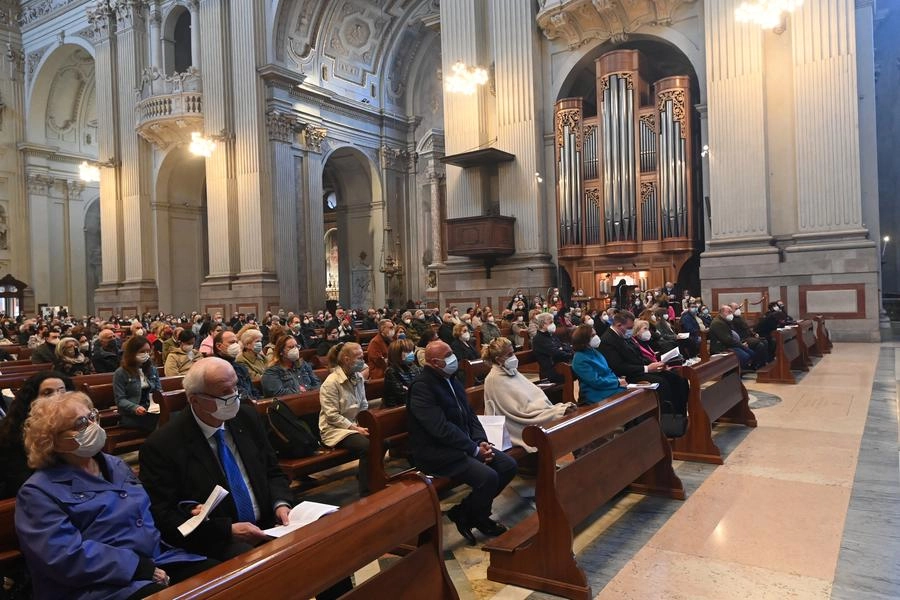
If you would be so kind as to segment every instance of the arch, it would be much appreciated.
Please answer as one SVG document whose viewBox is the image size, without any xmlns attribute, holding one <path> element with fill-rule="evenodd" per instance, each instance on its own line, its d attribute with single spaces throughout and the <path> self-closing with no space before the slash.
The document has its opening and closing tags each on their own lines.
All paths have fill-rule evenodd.
<svg viewBox="0 0 900 600">
<path fill-rule="evenodd" d="M 156 248 L 159 297 L 160 309 L 170 312 L 190 311 L 200 305 L 200 285 L 208 272 L 208 236 L 206 224 L 206 183 L 205 160 L 190 154 L 186 147 L 179 146 L 169 150 L 162 159 L 156 174 L 154 194 L 155 198 L 153 213 L 156 225 Z"/>
<path fill-rule="evenodd" d="M 170 75 L 187 71 L 188 67 L 192 66 L 195 59 L 192 55 L 190 23 L 191 19 L 189 9 L 181 3 L 173 5 L 163 19 L 161 32 L 162 38 L 163 60 L 163 69 L 166 75 Z"/>
<path fill-rule="evenodd" d="M 90 55 L 92 59 L 96 59 L 96 54 L 93 45 L 86 39 L 76 36 L 68 36 L 64 44 L 58 46 L 44 55 L 35 66 L 30 82 L 26 88 L 25 101 L 25 105 L 31 107 L 31 99 L 37 90 L 41 89 L 42 76 L 45 78 L 47 73 L 54 74 L 59 68 L 61 62 L 65 60 L 65 53 L 71 51 L 73 46 L 81 49 Z M 44 81 L 43 83 L 49 86 L 49 82 Z"/>
</svg>

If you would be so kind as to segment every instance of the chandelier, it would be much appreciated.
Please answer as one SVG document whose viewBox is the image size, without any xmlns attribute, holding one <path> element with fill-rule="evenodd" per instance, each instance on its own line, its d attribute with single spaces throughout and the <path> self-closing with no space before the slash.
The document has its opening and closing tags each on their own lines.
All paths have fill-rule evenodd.
<svg viewBox="0 0 900 600">
<path fill-rule="evenodd" d="M 384 227 L 384 234 L 381 258 L 381 264 L 379 270 L 382 273 L 390 280 L 395 276 L 402 277 L 403 273 L 403 269 L 399 259 L 400 251 L 400 246 L 399 235 L 395 244 L 396 245 L 397 257 L 392 254 L 388 248 L 391 242 L 392 232 L 391 226 L 389 224 Z"/>
<path fill-rule="evenodd" d="M 83 161 L 79 166 L 79 178 L 84 182 L 100 182 L 100 170 L 97 165 L 88 163 L 87 161 Z"/>
<path fill-rule="evenodd" d="M 216 147 L 216 143 L 213 140 L 205 138 L 201 133 L 196 131 L 191 133 L 191 140 L 189 147 L 190 152 L 195 155 L 207 158 L 211 156 Z"/>
<path fill-rule="evenodd" d="M 796 10 L 803 4 L 803 0 L 745 0 L 735 9 L 735 17 L 738 22 L 755 24 L 764 29 L 776 29 L 782 26 L 784 16 Z"/>
<path fill-rule="evenodd" d="M 452 74 L 445 78 L 445 88 L 448 92 L 455 93 L 460 93 L 466 95 L 473 95 L 477 90 L 478 86 L 484 85 L 488 80 L 488 73 L 485 69 L 477 67 L 469 67 L 461 61 L 457 61 L 452 67 Z"/>
</svg>

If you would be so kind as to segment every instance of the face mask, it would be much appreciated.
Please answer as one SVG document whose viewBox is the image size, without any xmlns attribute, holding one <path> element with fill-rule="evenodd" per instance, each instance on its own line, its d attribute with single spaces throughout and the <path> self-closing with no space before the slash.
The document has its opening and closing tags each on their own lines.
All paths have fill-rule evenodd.
<svg viewBox="0 0 900 600">
<path fill-rule="evenodd" d="M 445 374 L 449 376 L 453 376 L 456 372 L 458 368 L 458 363 L 457 359 L 455 355 L 451 355 L 444 359 L 445 365 L 442 369 Z"/>
<path fill-rule="evenodd" d="M 464 342 L 468 342 L 469 341 L 471 336 L 469 332 L 464 332 L 460 337 Z"/>
<path fill-rule="evenodd" d="M 76 349 L 73 345 L 72 347 L 68 347 L 64 349 L 63 353 L 67 356 L 75 356 L 76 352 Z"/>
<path fill-rule="evenodd" d="M 734 314 L 729 314 L 725 316 L 725 320 L 730 322 L 731 321 L 734 319 Z"/>
<path fill-rule="evenodd" d="M 143 364 L 147 362 L 150 358 L 150 354 L 148 353 L 140 353 L 136 355 L 136 359 L 139 364 Z"/>
<path fill-rule="evenodd" d="M 633 335 L 633 330 L 631 329 L 629 329 L 624 332 L 624 338 L 626 339 L 630 339 Z"/>
<path fill-rule="evenodd" d="M 492 316 L 491 316 L 487 318 L 487 320 L 489 323 L 493 323 L 495 322 L 495 318 Z"/>
<path fill-rule="evenodd" d="M 81 343 L 79 347 L 82 352 L 87 352 L 89 349 L 90 348 L 89 343 L 85 342 L 86 343 Z"/>
<path fill-rule="evenodd" d="M 518 322 L 522 322 L 523 321 L 523 317 L 522 316 L 518 316 L 517 319 Z"/>
<path fill-rule="evenodd" d="M 285 358 L 291 361 L 296 362 L 300 357 L 300 353 L 299 348 L 292 348 L 285 353 Z"/>
<path fill-rule="evenodd" d="M 644 331 L 637 337 L 642 341 L 649 341 L 652 337 L 650 332 L 648 331 Z"/>
<path fill-rule="evenodd" d="M 193 345 L 189 344 L 186 344 L 181 347 L 184 352 L 187 353 L 191 352 L 193 349 Z"/>
<path fill-rule="evenodd" d="M 415 360 L 415 353 L 413 352 L 408 352 L 404 357 L 404 363 L 407 364 L 412 364 Z"/>
<path fill-rule="evenodd" d="M 258 341 L 254 343 L 253 348 L 254 352 L 259 353 L 262 351 L 262 341 Z"/>
<path fill-rule="evenodd" d="M 519 363 L 518 358 L 514 355 L 504 361 L 503 367 L 507 373 L 511 375 L 516 373 Z"/>
<path fill-rule="evenodd" d="M 144 330 L 142 329 L 138 329 L 135 333 L 136 336 L 144 336 L 145 334 Z"/>
<path fill-rule="evenodd" d="M 235 358 L 240 355 L 242 349 L 240 343 L 234 342 L 229 345 L 227 349 L 227 353 L 230 357 Z"/>
<path fill-rule="evenodd" d="M 591 318 L 589 317 L 584 320 L 584 324 L 588 325 L 589 326 L 593 326 L 594 324 L 594 320 Z"/>
<path fill-rule="evenodd" d="M 778 304 L 779 309 L 783 309 L 784 307 L 785 306 L 781 303 Z"/>
<path fill-rule="evenodd" d="M 599 347 L 601 340 L 599 336 L 595 335 L 594 334 L 591 339 L 589 344 L 591 348 L 595 349 Z"/>
<path fill-rule="evenodd" d="M 551 323 L 547 328 L 547 332 L 551 334 L 554 334 L 556 330 L 556 325 L 553 323 Z"/>
<path fill-rule="evenodd" d="M 776 307 L 773 307 L 773 311 L 778 312 L 780 311 L 780 308 L 778 306 L 774 306 Z"/>
<path fill-rule="evenodd" d="M 650 318 L 651 322 L 656 323 L 657 321 L 657 317 L 654 315 Z"/>
<path fill-rule="evenodd" d="M 690 311 L 692 314 L 697 314 L 698 310 L 697 307 L 692 307 L 691 306 Z"/>
<path fill-rule="evenodd" d="M 301 327 L 299 323 L 295 323 L 295 324 L 291 326 L 292 331 L 296 333 L 300 331 Z"/>
<path fill-rule="evenodd" d="M 421 316 L 417 316 L 418 321 L 419 320 L 423 320 L 423 321 L 425 320 L 425 316 L 423 315 L 419 315 Z"/>
<path fill-rule="evenodd" d="M 662 316 L 663 320 L 667 320 L 666 321 L 670 318 L 669 317 L 668 313 L 664 313 Z"/>
<path fill-rule="evenodd" d="M 388 330 L 384 335 L 385 338 L 389 340 L 394 338 L 395 332 L 394 330 Z"/>
<path fill-rule="evenodd" d="M 353 364 L 351 369 L 352 373 L 359 373 L 366 369 L 366 364 L 364 360 L 360 359 Z"/>
<path fill-rule="evenodd" d="M 411 324 L 411 319 L 407 318 L 402 321 L 407 325 Z"/>
<path fill-rule="evenodd" d="M 709 310 L 707 309 L 703 309 L 703 311 L 702 311 L 704 315 L 708 315 L 709 314 Z"/>
<path fill-rule="evenodd" d="M 741 309 L 735 309 L 733 313 L 734 316 L 739 317 L 741 316 Z"/>
<path fill-rule="evenodd" d="M 233 418 L 238 414 L 240 407 L 239 397 L 236 393 L 234 396 L 228 398 L 227 401 L 216 399 L 217 409 L 213 412 L 209 415 L 218 420 L 227 421 Z"/>
<path fill-rule="evenodd" d="M 397 338 L 401 340 L 406 339 L 406 334 L 401 332 L 398 336 L 399 337 Z"/>
<path fill-rule="evenodd" d="M 605 323 L 609 323 L 610 319 L 608 315 L 607 314 L 603 314 L 605 315 L 602 315 L 601 320 Z"/>
<path fill-rule="evenodd" d="M 73 439 L 78 443 L 78 448 L 67 452 L 79 457 L 88 458 L 95 456 L 104 446 L 107 438 L 105 430 L 96 422 L 90 422 L 84 431 L 79 432 Z"/>
</svg>

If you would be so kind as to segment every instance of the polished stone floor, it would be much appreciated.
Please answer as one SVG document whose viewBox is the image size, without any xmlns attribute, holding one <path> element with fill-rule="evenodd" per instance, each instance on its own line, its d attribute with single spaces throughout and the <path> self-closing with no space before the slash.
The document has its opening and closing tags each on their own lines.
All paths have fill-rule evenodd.
<svg viewBox="0 0 900 600">
<path fill-rule="evenodd" d="M 759 426 L 755 429 L 718 425 L 714 436 L 726 459 L 722 466 L 677 461 L 676 471 L 686 487 L 687 499 L 682 502 L 623 493 L 598 511 L 578 531 L 574 550 L 597 599 L 811 599 L 868 600 L 900 598 L 900 471 L 898 467 L 898 378 L 900 374 L 900 343 L 839 344 L 795 385 L 764 385 L 745 378 Z M 446 518 L 444 542 L 447 566 L 462 599 L 543 599 L 551 596 L 486 580 L 487 556 L 479 547 L 468 547 Z M 511 525 L 533 511 L 533 480 L 518 477 L 495 503 L 495 516 Z M 340 504 L 354 500 L 352 470 L 340 469 L 300 496 Z M 453 506 L 465 493 L 465 487 L 442 499 L 443 509 Z M 378 571 L 378 562 L 357 573 L 358 580 Z"/>
</svg>

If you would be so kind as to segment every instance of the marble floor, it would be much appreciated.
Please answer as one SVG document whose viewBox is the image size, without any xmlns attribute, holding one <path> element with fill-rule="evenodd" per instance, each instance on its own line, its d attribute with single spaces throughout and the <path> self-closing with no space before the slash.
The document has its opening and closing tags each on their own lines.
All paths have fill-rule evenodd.
<svg viewBox="0 0 900 600">
<path fill-rule="evenodd" d="M 900 375 L 900 344 L 839 344 L 794 386 L 757 384 L 750 376 L 745 381 L 759 425 L 756 429 L 718 425 L 714 436 L 726 459 L 722 466 L 676 461 L 676 470 L 688 494 L 683 502 L 623 493 L 603 507 L 578 530 L 574 550 L 597 599 L 811 599 L 868 600 L 900 598 L 900 473 L 898 457 L 898 379 Z M 469 547 L 446 518 L 444 543 L 447 566 L 462 599 L 543 599 L 551 596 L 486 580 L 487 556 L 479 547 Z M 512 525 L 533 511 L 534 481 L 519 476 L 495 502 L 495 516 Z M 340 504 L 353 500 L 351 471 L 339 470 L 301 496 Z M 465 495 L 465 487 L 441 499 L 445 510 Z M 378 562 L 357 573 L 357 580 L 378 571 Z"/>
</svg>

